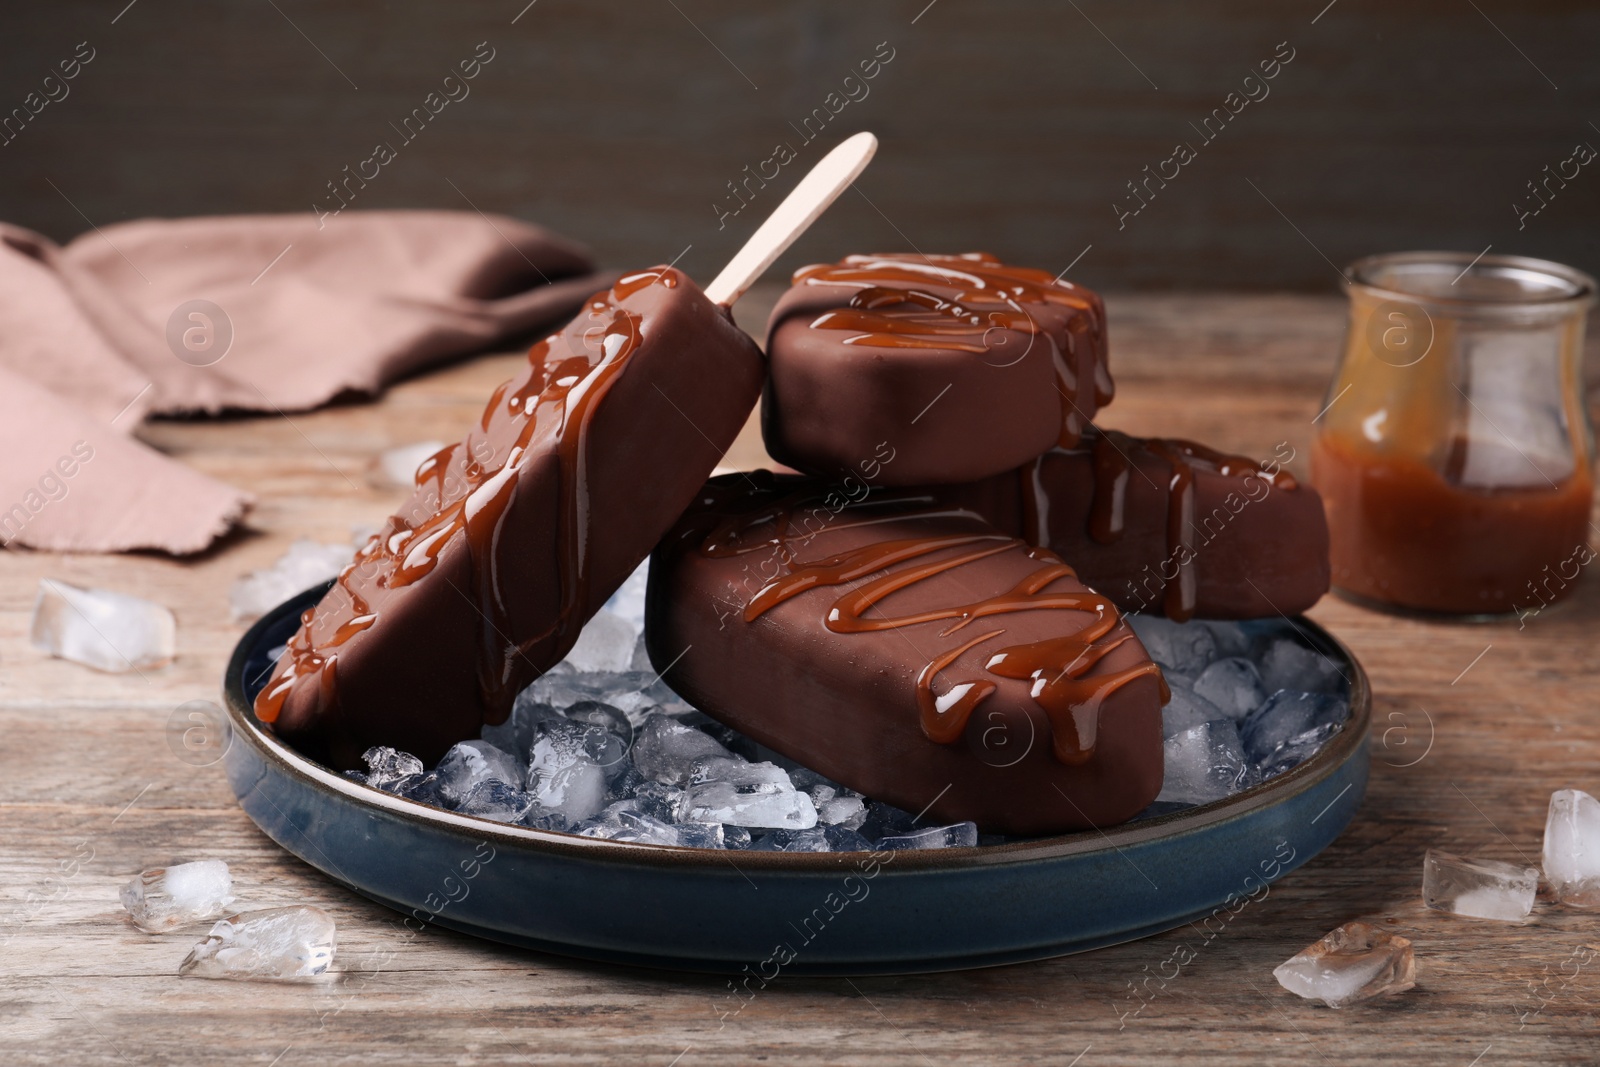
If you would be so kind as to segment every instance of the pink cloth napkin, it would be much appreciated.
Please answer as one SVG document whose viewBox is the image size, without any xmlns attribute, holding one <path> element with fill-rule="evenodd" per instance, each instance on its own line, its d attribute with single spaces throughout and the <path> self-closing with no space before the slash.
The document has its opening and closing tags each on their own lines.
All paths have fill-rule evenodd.
<svg viewBox="0 0 1600 1067">
<path fill-rule="evenodd" d="M 242 517 L 249 496 L 162 455 L 129 434 L 146 415 L 237 410 L 275 413 L 312 408 L 342 393 L 373 394 L 402 375 L 569 318 L 587 296 L 606 285 L 581 247 L 538 227 L 505 217 L 449 212 L 348 212 L 321 223 L 311 214 L 134 221 L 92 230 L 62 248 L 38 234 L 0 224 L 0 543 L 55 550 L 104 552 L 151 548 L 181 555 L 202 550 Z"/>
</svg>

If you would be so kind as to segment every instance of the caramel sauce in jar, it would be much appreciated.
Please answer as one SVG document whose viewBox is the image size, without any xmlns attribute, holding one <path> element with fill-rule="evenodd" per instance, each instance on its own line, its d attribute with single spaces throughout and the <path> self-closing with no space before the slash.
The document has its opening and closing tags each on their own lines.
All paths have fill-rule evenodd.
<svg viewBox="0 0 1600 1067">
<path fill-rule="evenodd" d="M 1535 612 L 1569 594 L 1595 553 L 1590 549 L 1593 441 L 1582 404 L 1581 366 L 1584 319 L 1595 288 L 1588 276 L 1556 264 L 1522 258 L 1445 253 L 1411 253 L 1363 259 L 1349 271 L 1350 319 L 1344 354 L 1334 378 L 1312 450 L 1313 482 L 1322 494 L 1328 514 L 1333 585 L 1358 599 L 1418 611 L 1467 616 Z"/>
</svg>

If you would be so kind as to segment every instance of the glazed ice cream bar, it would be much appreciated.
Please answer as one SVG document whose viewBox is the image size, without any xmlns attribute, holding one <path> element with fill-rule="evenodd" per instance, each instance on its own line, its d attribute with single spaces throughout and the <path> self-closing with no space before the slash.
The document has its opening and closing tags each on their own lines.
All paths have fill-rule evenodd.
<svg viewBox="0 0 1600 1067">
<path fill-rule="evenodd" d="M 990 833 L 1041 834 L 1109 825 L 1130 819 L 1155 799 L 1162 782 L 1161 706 L 1168 697 L 1160 672 L 1109 599 L 1089 590 L 1057 555 L 1000 532 L 968 509 L 938 505 L 926 492 L 886 492 L 837 508 L 820 482 L 761 473 L 715 478 L 652 556 L 645 637 L 653 664 L 671 668 L 671 685 L 705 713 L 850 788 L 942 822 L 971 820 Z"/>
<path fill-rule="evenodd" d="M 1104 305 L 1096 294 L 1038 270 L 1009 266 L 985 254 L 956 255 L 860 255 L 800 270 L 772 313 L 766 343 L 771 372 L 762 404 L 766 449 L 776 460 L 798 470 L 833 478 L 857 473 L 887 451 L 895 456 L 874 479 L 881 485 L 911 485 L 969 481 L 1011 470 L 1055 445 L 1073 446 L 1098 409 L 1111 401 L 1114 389 L 1107 369 Z"/>
<path fill-rule="evenodd" d="M 974 509 L 1004 531 L 1049 548 L 1073 564 L 1080 578 L 1126 611 L 1146 611 L 1182 621 L 1192 617 L 1231 619 L 1295 614 L 1310 608 L 1329 588 L 1328 532 L 1321 499 L 1312 487 L 1300 485 L 1277 459 L 1261 463 L 1179 439 L 1141 439 L 1113 431 L 1090 430 L 1076 449 L 1054 449 L 1006 474 L 962 486 L 940 486 L 928 491 L 947 504 Z"/>
<path fill-rule="evenodd" d="M 756 404 L 765 370 L 756 344 L 684 274 L 669 267 L 626 276 L 610 291 L 596 295 L 570 326 L 533 346 L 524 369 L 497 389 L 468 435 L 423 462 L 410 500 L 355 556 L 320 603 L 308 612 L 255 704 L 258 717 L 307 754 L 341 768 L 353 767 L 370 744 L 394 744 L 432 763 L 457 741 L 477 736 L 482 725 L 505 721 L 516 693 L 570 651 L 584 623 L 642 560 L 692 501 Z"/>
</svg>

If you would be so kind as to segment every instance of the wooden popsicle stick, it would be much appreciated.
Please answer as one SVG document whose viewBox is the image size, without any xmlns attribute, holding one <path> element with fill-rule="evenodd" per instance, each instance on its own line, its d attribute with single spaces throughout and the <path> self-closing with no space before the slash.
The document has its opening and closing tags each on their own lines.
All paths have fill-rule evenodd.
<svg viewBox="0 0 1600 1067">
<path fill-rule="evenodd" d="M 763 223 L 704 291 L 713 303 L 730 307 L 863 171 L 875 153 L 878 140 L 869 132 L 860 132 L 843 141 L 818 162 Z"/>
</svg>

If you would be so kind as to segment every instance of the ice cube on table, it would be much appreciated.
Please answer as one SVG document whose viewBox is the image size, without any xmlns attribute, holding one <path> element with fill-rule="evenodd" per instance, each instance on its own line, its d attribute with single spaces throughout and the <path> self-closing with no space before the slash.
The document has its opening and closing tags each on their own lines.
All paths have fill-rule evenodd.
<svg viewBox="0 0 1600 1067">
<path fill-rule="evenodd" d="M 370 480 L 378 487 L 411 489 L 415 484 L 415 476 L 420 465 L 445 447 L 445 442 L 431 440 L 393 447 L 380 453 L 373 467 Z"/>
<path fill-rule="evenodd" d="M 724 823 L 758 828 L 809 829 L 817 824 L 817 814 L 810 797 L 794 788 L 786 772 L 770 763 L 752 763 L 730 758 L 708 757 L 697 762 L 683 803 L 684 821 Z"/>
<path fill-rule="evenodd" d="M 504 823 L 519 822 L 535 804 L 534 796 L 498 779 L 490 779 L 478 783 L 461 799 L 456 808 L 460 813 Z"/>
<path fill-rule="evenodd" d="M 516 757 L 485 741 L 473 740 L 458 743 L 448 750 L 435 769 L 439 794 L 450 805 L 458 804 L 477 784 L 493 779 L 515 786 L 525 780 L 521 763 Z"/>
<path fill-rule="evenodd" d="M 703 731 L 685 725 L 666 715 L 656 714 L 647 719 L 634 738 L 631 754 L 635 767 L 646 777 L 664 784 L 681 786 L 687 783 L 696 761 L 707 758 L 734 758 L 726 748 Z"/>
<path fill-rule="evenodd" d="M 1169 738 L 1208 721 L 1230 718 L 1228 714 L 1205 698 L 1197 694 L 1189 684 L 1175 674 L 1168 676 L 1170 698 L 1162 712 L 1164 738 Z"/>
<path fill-rule="evenodd" d="M 1198 675 L 1218 654 L 1216 639 L 1207 625 L 1198 622 L 1177 623 L 1162 617 L 1135 612 L 1125 617 L 1153 660 L 1163 667 L 1185 674 Z"/>
<path fill-rule="evenodd" d="M 1164 780 L 1158 801 L 1199 805 L 1219 800 L 1256 784 L 1257 774 L 1254 764 L 1246 757 L 1237 728 L 1232 720 L 1224 718 L 1201 724 L 1168 738 L 1164 743 Z"/>
<path fill-rule="evenodd" d="M 306 589 L 333 578 L 354 559 L 354 550 L 350 544 L 327 544 L 300 537 L 292 542 L 284 555 L 265 568 L 245 574 L 233 583 L 230 590 L 230 602 L 233 622 L 240 623 L 251 621 Z"/>
<path fill-rule="evenodd" d="M 1244 658 L 1232 657 L 1217 660 L 1206 667 L 1194 681 L 1193 690 L 1195 695 L 1208 701 L 1236 721 L 1241 721 L 1266 700 L 1260 676 L 1254 664 Z"/>
<path fill-rule="evenodd" d="M 1333 693 L 1343 692 L 1347 683 L 1337 664 L 1320 653 L 1292 639 L 1285 638 L 1275 640 L 1268 646 L 1261 659 L 1261 676 L 1264 690 L 1269 694 L 1281 689 L 1304 692 Z"/>
<path fill-rule="evenodd" d="M 147 932 L 159 932 L 198 922 L 212 920 L 224 914 L 233 902 L 231 874 L 226 862 L 218 860 L 204 860 L 145 870 L 121 889 L 121 901 L 135 926 Z"/>
<path fill-rule="evenodd" d="M 1273 692 L 1264 704 L 1249 715 L 1240 727 L 1240 734 L 1246 753 L 1252 761 L 1258 763 L 1268 759 L 1279 745 L 1318 727 L 1342 724 L 1348 717 L 1349 705 L 1344 698 L 1327 694 L 1284 690 Z"/>
<path fill-rule="evenodd" d="M 1415 967 L 1413 950 L 1410 940 L 1361 922 L 1350 922 L 1334 930 L 1275 969 L 1273 974 L 1284 988 L 1304 998 L 1321 1001 L 1331 1007 L 1342 1008 L 1380 996 L 1400 993 L 1415 985 Z"/>
<path fill-rule="evenodd" d="M 1431 849 L 1425 854 L 1422 890 L 1424 902 L 1429 908 L 1475 918 L 1515 922 L 1526 919 L 1531 913 L 1537 891 L 1539 872 L 1537 868 L 1491 860 L 1482 860 Z"/>
<path fill-rule="evenodd" d="M 362 758 L 369 768 L 365 778 L 366 784 L 378 788 L 390 789 L 399 782 L 423 774 L 424 766 L 416 756 L 387 746 L 375 746 L 366 750 Z"/>
<path fill-rule="evenodd" d="M 1551 793 L 1543 842 L 1543 872 L 1560 903 L 1583 908 L 1600 907 L 1600 801 L 1582 790 L 1566 789 Z"/>
<path fill-rule="evenodd" d="M 323 974 L 332 962 L 336 946 L 335 922 L 328 913 L 314 906 L 297 906 L 237 914 L 216 922 L 206 938 L 197 944 L 179 966 L 179 975 L 205 978 L 247 980 L 288 980 L 308 978 Z"/>
<path fill-rule="evenodd" d="M 977 846 L 978 836 L 976 824 L 970 821 L 943 826 L 937 826 L 914 830 L 901 834 L 884 836 L 875 844 L 877 850 L 919 850 Z"/>
<path fill-rule="evenodd" d="M 117 673 L 161 667 L 175 658 L 176 619 L 165 606 L 137 597 L 104 589 L 79 587 L 53 579 L 40 580 L 32 617 L 30 639 L 34 647 L 48 654 L 106 672 Z"/>
<path fill-rule="evenodd" d="M 564 661 L 580 672 L 622 672 L 630 670 L 638 631 L 630 622 L 602 608 L 585 624 L 574 647 Z"/>
</svg>

